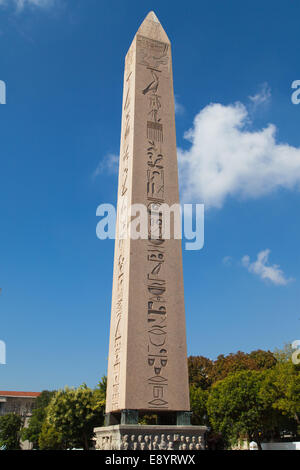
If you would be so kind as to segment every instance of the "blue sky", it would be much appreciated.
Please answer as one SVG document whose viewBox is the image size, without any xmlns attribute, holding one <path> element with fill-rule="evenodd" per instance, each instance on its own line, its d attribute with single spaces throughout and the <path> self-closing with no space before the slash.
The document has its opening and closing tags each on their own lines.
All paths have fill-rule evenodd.
<svg viewBox="0 0 300 470">
<path fill-rule="evenodd" d="M 73 0 L 38 1 L 1 0 L 0 5 L 0 79 L 7 84 L 7 105 L 0 105 L 0 211 L 1 219 L 0 242 L 0 338 L 7 344 L 7 365 L 0 365 L 0 390 L 39 390 L 78 385 L 84 382 L 93 387 L 106 371 L 108 346 L 114 244 L 112 240 L 101 241 L 96 238 L 96 208 L 100 203 L 116 203 L 117 173 L 106 164 L 119 152 L 123 65 L 124 56 L 139 25 L 150 10 L 155 11 L 172 42 L 175 92 L 179 110 L 176 117 L 182 199 L 206 203 L 205 247 L 200 251 L 183 251 L 188 354 L 199 354 L 213 358 L 239 350 L 273 349 L 300 338 L 299 285 L 300 280 L 299 257 L 300 107 L 291 103 L 291 83 L 300 78 L 299 59 L 299 6 L 297 2 L 245 0 L 210 0 L 181 2 Z M 202 139 L 208 127 L 218 139 Z M 96 171 L 105 165 L 108 171 Z"/>
</svg>

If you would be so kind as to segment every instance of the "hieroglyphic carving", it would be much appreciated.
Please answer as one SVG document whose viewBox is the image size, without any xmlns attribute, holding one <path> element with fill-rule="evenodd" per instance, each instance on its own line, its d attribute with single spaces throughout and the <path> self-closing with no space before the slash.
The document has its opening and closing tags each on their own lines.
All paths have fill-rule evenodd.
<svg viewBox="0 0 300 470">
<path fill-rule="evenodd" d="M 131 100 L 132 93 L 131 84 L 132 72 L 128 71 L 130 56 L 129 54 L 126 63 L 126 71 L 127 75 L 125 83 L 125 97 L 123 111 L 123 129 L 120 160 L 120 173 L 118 215 L 117 242 L 116 247 L 116 257 L 117 261 L 116 268 L 116 277 L 117 283 L 114 302 L 114 311 L 115 325 L 113 341 L 113 358 L 112 397 L 112 410 L 118 410 L 120 407 L 120 379 L 121 359 L 122 337 L 122 322 L 124 314 L 124 287 L 125 271 L 128 261 L 126 257 L 126 243 L 128 219 L 128 186 L 129 164 L 130 156 L 128 140 L 130 132 L 130 124 L 132 109 Z"/>
<path fill-rule="evenodd" d="M 127 90 L 125 102 L 123 111 L 124 121 L 124 141 L 125 143 L 130 133 L 130 128 L 131 122 L 130 124 L 131 118 L 131 94 L 130 85 L 132 72 L 130 72 L 126 80 L 127 82 Z"/>
<path fill-rule="evenodd" d="M 149 409 L 168 409 L 167 390 L 168 386 L 167 369 L 168 362 L 167 329 L 167 301 L 166 297 L 167 285 L 165 269 L 166 258 L 165 241 L 162 237 L 162 215 L 159 207 L 165 202 L 165 189 L 164 156 L 162 148 L 163 140 L 163 131 L 162 112 L 163 100 L 159 90 L 162 72 L 169 68 L 169 45 L 142 37 L 138 37 L 138 48 L 137 59 L 139 64 L 145 66 L 149 79 L 141 91 L 148 101 L 148 109 L 146 125 L 147 131 L 147 140 L 145 145 L 146 163 L 146 187 L 148 214 L 148 242 L 146 258 L 147 264 L 147 282 L 148 300 L 147 311 L 148 333 L 148 351 L 147 364 L 149 368 L 148 379 L 148 384 L 151 390 L 151 397 L 148 402 Z M 155 439 L 153 443 L 155 449 Z"/>
<path fill-rule="evenodd" d="M 170 63 L 169 52 L 170 48 L 169 44 L 164 43 L 159 41 L 147 38 L 139 35 L 137 38 L 137 60 L 138 64 L 157 69 L 162 72 L 168 72 Z"/>
<path fill-rule="evenodd" d="M 163 169 L 159 169 L 149 168 L 147 171 L 147 194 L 149 198 L 155 199 L 162 200 L 164 195 L 164 171 Z"/>
<path fill-rule="evenodd" d="M 163 126 L 161 122 L 160 112 L 161 106 L 161 97 L 158 93 L 158 89 L 160 81 L 159 75 L 157 74 L 161 71 L 157 70 L 155 71 L 149 67 L 147 67 L 152 76 L 152 80 L 148 84 L 141 92 L 146 96 L 149 92 L 148 98 L 148 102 L 149 110 L 148 115 L 149 117 L 146 124 L 147 126 L 147 138 L 152 141 L 163 142 Z"/>
<path fill-rule="evenodd" d="M 148 235 L 147 260 L 148 271 L 147 278 L 148 300 L 147 321 L 148 319 L 148 365 L 150 368 L 150 373 L 148 377 L 148 383 L 151 388 L 151 392 L 152 398 L 148 401 L 149 408 L 156 409 L 168 408 L 167 393 L 168 380 L 165 373 L 168 361 L 167 336 L 167 311 L 165 293 L 166 293 L 165 264 L 165 240 L 162 239 L 161 226 L 161 215 L 159 211 L 160 205 L 163 201 L 164 191 L 164 185 L 159 183 L 149 190 L 149 170 L 147 170 L 148 222 Z M 159 166 L 158 170 L 163 172 L 163 158 L 161 152 L 159 158 L 152 158 L 155 146 L 154 142 L 147 142 L 152 145 L 148 149 L 148 160 L 147 167 L 152 169 L 157 165 Z"/>
<path fill-rule="evenodd" d="M 159 142 L 163 142 L 163 125 L 157 122 L 147 121 L 147 137 L 149 140 L 153 140 Z"/>
</svg>

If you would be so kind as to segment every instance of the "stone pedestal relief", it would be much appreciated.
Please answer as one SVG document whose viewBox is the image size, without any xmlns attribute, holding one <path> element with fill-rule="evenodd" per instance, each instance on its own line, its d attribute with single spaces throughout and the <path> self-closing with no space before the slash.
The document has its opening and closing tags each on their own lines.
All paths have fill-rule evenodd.
<svg viewBox="0 0 300 470">
<path fill-rule="evenodd" d="M 195 426 L 145 426 L 120 425 L 98 428 L 97 429 L 96 449 L 99 450 L 204 450 L 204 434 L 207 427 Z"/>
</svg>

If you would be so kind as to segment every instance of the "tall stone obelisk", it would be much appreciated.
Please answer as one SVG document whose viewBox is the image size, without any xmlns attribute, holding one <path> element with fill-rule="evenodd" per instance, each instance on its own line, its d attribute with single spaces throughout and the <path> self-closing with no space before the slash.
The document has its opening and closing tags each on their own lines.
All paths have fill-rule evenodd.
<svg viewBox="0 0 300 470">
<path fill-rule="evenodd" d="M 124 410 L 163 411 L 189 411 L 189 401 L 182 266 L 181 241 L 175 239 L 165 240 L 157 238 L 151 239 L 151 219 L 149 214 L 149 240 L 118 239 L 122 224 L 121 217 L 127 223 L 127 209 L 133 204 L 143 204 L 154 213 L 163 202 L 171 206 L 179 200 L 171 49 L 170 41 L 155 14 L 150 12 L 140 27 L 127 53 L 125 65 L 118 204 L 119 229 L 116 238 L 108 374 L 108 384 L 106 412 L 110 413 Z"/>
<path fill-rule="evenodd" d="M 120 434 L 122 425 L 137 425 L 139 413 L 158 414 L 161 424 L 173 424 L 189 426 L 190 411 L 186 342 L 184 296 L 182 266 L 181 239 L 176 239 L 171 230 L 171 239 L 161 237 L 160 209 L 164 203 L 170 206 L 179 202 L 178 176 L 171 50 L 170 41 L 155 14 L 150 12 L 138 30 L 126 56 L 125 65 L 119 173 L 118 206 L 114 267 L 106 405 L 106 423 L 109 427 L 96 429 L 98 448 L 113 448 L 109 443 L 110 429 L 119 425 Z M 132 204 L 142 204 L 148 209 L 146 238 L 136 240 L 125 235 L 130 220 L 129 209 Z M 143 430 L 148 434 L 153 431 Z"/>
</svg>

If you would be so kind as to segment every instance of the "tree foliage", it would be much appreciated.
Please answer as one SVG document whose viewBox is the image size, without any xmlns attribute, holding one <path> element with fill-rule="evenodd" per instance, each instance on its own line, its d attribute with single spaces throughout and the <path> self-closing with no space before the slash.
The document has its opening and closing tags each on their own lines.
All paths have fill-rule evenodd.
<svg viewBox="0 0 300 470">
<path fill-rule="evenodd" d="M 207 402 L 209 394 L 209 390 L 204 390 L 191 384 L 190 389 L 190 403 L 192 414 L 192 424 L 197 425 L 203 425 L 207 424 Z"/>
<path fill-rule="evenodd" d="M 42 449 L 48 448 L 54 445 L 57 447 L 63 446 L 68 447 L 77 447 L 86 449 L 90 448 L 92 444 L 91 440 L 93 436 L 93 427 L 103 425 L 105 400 L 103 396 L 105 385 L 102 383 L 97 389 L 93 390 L 84 385 L 76 389 L 71 389 L 67 387 L 63 390 L 58 391 L 51 400 L 47 408 L 47 415 L 43 426 L 39 444 Z"/>
<path fill-rule="evenodd" d="M 207 407 L 210 420 L 214 430 L 221 433 L 228 442 L 237 442 L 239 436 L 247 436 L 258 441 L 260 440 L 259 435 L 263 433 L 267 417 L 266 408 L 260 398 L 259 394 L 264 375 L 258 371 L 250 370 L 245 371 L 239 371 L 214 384 L 210 392 L 207 403 Z"/>
<path fill-rule="evenodd" d="M 226 355 L 219 355 L 215 361 L 209 359 L 202 356 L 192 356 L 188 358 L 190 385 L 190 392 L 191 408 L 193 412 L 193 424 L 203 424 L 207 413 L 211 430 L 210 435 L 219 440 L 221 435 L 230 446 L 230 442 L 237 442 L 242 435 L 254 439 L 258 442 L 262 439 L 280 439 L 282 431 L 286 431 L 295 439 L 298 425 L 298 434 L 300 434 L 300 366 L 293 364 L 291 360 L 292 352 L 291 345 L 286 345 L 283 350 L 277 350 L 273 353 L 269 351 L 257 350 L 250 353 L 239 352 Z"/>
<path fill-rule="evenodd" d="M 283 415 L 296 421 L 298 428 L 300 427 L 300 379 L 299 366 L 294 365 L 290 360 L 287 362 L 280 362 L 272 369 L 268 370 L 265 376 L 260 393 L 261 400 L 268 406 L 275 410 L 279 411 Z"/>
<path fill-rule="evenodd" d="M 53 425 L 49 423 L 46 418 L 43 422 L 41 430 L 39 434 L 38 445 L 41 450 L 65 450 L 72 445 L 70 440 L 69 442 L 61 432 L 57 431 Z"/>
<path fill-rule="evenodd" d="M 188 360 L 189 378 L 190 384 L 196 387 L 198 387 L 204 390 L 208 389 L 211 386 L 213 374 L 212 374 L 214 362 L 213 361 L 203 356 L 189 356 Z"/>
<path fill-rule="evenodd" d="M 23 420 L 21 416 L 17 414 L 13 413 L 9 413 L 0 417 L 0 446 L 8 450 L 20 450 L 21 428 L 23 424 Z"/>
<path fill-rule="evenodd" d="M 241 371 L 246 370 L 265 370 L 275 366 L 276 360 L 273 354 L 269 351 L 256 350 L 250 353 L 246 353 L 239 351 L 234 354 L 232 353 L 226 356 L 220 354 L 217 359 L 214 363 L 213 372 L 212 383 L 214 383 L 225 378 L 230 374 Z"/>
<path fill-rule="evenodd" d="M 35 402 L 35 408 L 32 413 L 28 426 L 22 430 L 22 439 L 30 441 L 33 445 L 34 450 L 39 448 L 39 437 L 42 431 L 42 427 L 46 417 L 47 413 L 47 407 L 51 399 L 56 392 L 54 391 L 43 391 L 37 398 Z"/>
<path fill-rule="evenodd" d="M 188 360 L 190 383 L 191 384 L 206 390 L 214 383 L 225 378 L 230 374 L 244 370 L 266 370 L 275 366 L 277 361 L 273 353 L 269 351 L 257 350 L 250 353 L 246 353 L 239 351 L 236 353 L 232 353 L 226 356 L 221 355 L 214 361 L 202 356 L 190 356 Z"/>
</svg>

